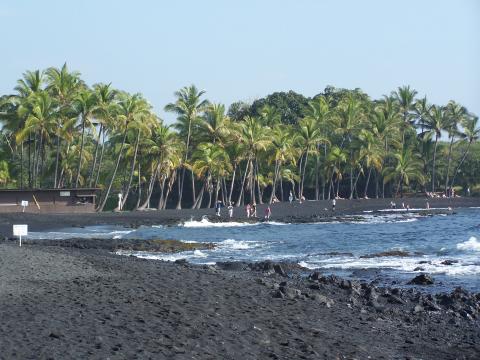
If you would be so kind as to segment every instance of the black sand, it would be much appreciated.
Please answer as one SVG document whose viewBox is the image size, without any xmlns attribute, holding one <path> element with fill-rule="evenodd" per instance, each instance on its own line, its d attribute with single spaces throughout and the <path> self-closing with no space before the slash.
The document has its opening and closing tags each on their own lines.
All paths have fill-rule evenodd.
<svg viewBox="0 0 480 360">
<path fill-rule="evenodd" d="M 415 290 L 379 289 L 374 286 L 314 274 L 306 279 L 299 276 L 297 270 L 285 264 L 262 263 L 258 264 L 226 263 L 213 267 L 145 260 L 129 257 L 116 256 L 104 249 L 85 246 L 81 249 L 64 246 L 45 246 L 39 243 L 27 244 L 20 249 L 14 241 L 6 241 L 0 245 L 0 359 L 9 359 L 324 359 L 406 359 L 480 359 L 480 295 L 458 290 L 449 295 L 425 295 Z M 136 225 L 185 220 L 192 216 L 199 217 L 210 210 L 172 212 L 75 215 L 2 215 L 0 229 L 7 237 L 13 223 L 27 222 L 36 231 L 72 226 L 82 226 L 94 223 Z M 329 214 L 318 210 L 323 204 L 310 202 L 299 205 L 277 204 L 272 209 L 276 220 L 308 219 Z M 386 206 L 378 200 L 337 203 L 337 213 L 356 213 Z M 478 206 L 478 200 L 467 199 L 462 206 Z M 440 204 L 430 201 L 431 206 L 445 206 L 446 200 Z M 420 206 L 411 201 L 410 207 Z"/>
</svg>

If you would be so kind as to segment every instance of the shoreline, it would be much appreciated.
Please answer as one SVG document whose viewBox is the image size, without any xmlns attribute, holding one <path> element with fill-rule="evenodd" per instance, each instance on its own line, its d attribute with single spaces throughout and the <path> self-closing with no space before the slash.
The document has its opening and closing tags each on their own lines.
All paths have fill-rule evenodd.
<svg viewBox="0 0 480 360">
<path fill-rule="evenodd" d="M 266 204 L 258 204 L 257 209 L 257 220 L 247 219 L 244 207 L 234 208 L 234 215 L 232 219 L 227 218 L 227 210 L 223 208 L 221 217 L 216 217 L 214 208 L 207 208 L 195 210 L 189 209 L 175 210 L 175 209 L 121 212 L 86 213 L 80 214 L 59 213 L 49 214 L 15 213 L 0 214 L 0 237 L 7 238 L 12 237 L 12 224 L 29 224 L 29 231 L 50 231 L 74 227 L 81 227 L 97 225 L 116 225 L 134 228 L 141 226 L 162 225 L 172 225 L 191 220 L 200 221 L 205 215 L 212 221 L 263 221 Z M 429 202 L 432 211 L 436 208 L 457 208 L 480 207 L 480 198 L 472 197 L 458 197 L 456 198 L 440 198 L 430 199 L 424 198 L 386 199 L 357 199 L 349 200 L 341 199 L 337 200 L 335 212 L 331 211 L 331 201 L 326 200 L 298 202 L 289 203 L 285 202 L 276 203 L 271 205 L 271 221 L 290 223 L 300 223 L 322 221 L 328 218 L 364 214 L 390 208 L 390 202 L 395 200 L 398 210 L 402 201 L 414 208 L 426 209 L 426 203 Z"/>
<path fill-rule="evenodd" d="M 263 262 L 251 264 L 221 263 L 214 266 L 198 266 L 179 261 L 175 263 L 115 255 L 101 249 L 82 249 L 28 244 L 22 248 L 3 242 L 0 246 L 0 316 L 3 322 L 0 326 L 1 358 L 107 358 L 206 358 L 247 359 L 270 358 L 282 359 L 357 358 L 404 358 L 409 357 L 429 359 L 477 358 L 480 353 L 480 294 L 473 294 L 457 289 L 450 294 L 428 295 L 412 289 L 379 288 L 374 285 L 311 272 L 309 276 L 298 276 L 298 270 L 282 263 Z"/>
</svg>

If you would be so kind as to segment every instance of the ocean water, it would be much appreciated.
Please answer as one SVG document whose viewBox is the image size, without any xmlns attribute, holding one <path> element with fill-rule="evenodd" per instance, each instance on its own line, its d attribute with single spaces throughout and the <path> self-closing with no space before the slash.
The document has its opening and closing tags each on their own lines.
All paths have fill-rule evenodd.
<svg viewBox="0 0 480 360">
<path fill-rule="evenodd" d="M 185 252 L 174 254 L 163 254 L 143 252 L 121 253 L 145 258 L 172 261 L 184 259 L 197 264 L 213 264 L 220 261 L 257 261 L 266 260 L 295 262 L 309 269 L 367 281 L 374 281 L 381 285 L 405 286 L 406 282 L 421 272 L 429 273 L 437 280 L 432 289 L 447 291 L 458 285 L 473 291 L 480 291 L 480 208 L 458 209 L 454 215 L 423 216 L 413 211 L 408 213 L 400 211 L 394 212 L 365 213 L 359 217 L 348 217 L 343 221 L 303 224 L 289 224 L 272 222 L 255 224 L 238 222 L 212 223 L 207 220 L 186 222 L 177 226 L 155 226 L 132 229 L 109 226 L 100 226 L 46 233 L 31 233 L 32 238 L 105 237 L 152 239 L 158 238 L 217 243 L 215 250 Z M 385 251 L 404 251 L 410 255 L 402 256 L 363 257 Z M 441 263 L 451 259 L 451 265 Z"/>
</svg>

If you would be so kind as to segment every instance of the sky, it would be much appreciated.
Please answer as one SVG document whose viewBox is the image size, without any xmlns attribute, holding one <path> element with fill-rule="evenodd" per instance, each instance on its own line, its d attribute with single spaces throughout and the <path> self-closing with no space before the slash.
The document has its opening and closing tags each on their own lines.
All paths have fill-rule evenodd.
<svg viewBox="0 0 480 360">
<path fill-rule="evenodd" d="M 346 88 L 360 88 L 375 99 L 403 85 L 409 85 L 428 98 L 431 103 L 443 105 L 453 98 L 480 116 L 480 0 L 399 0 L 395 1 L 353 0 L 322 1 L 318 0 L 178 0 L 174 1 L 122 0 L 0 0 L 0 6 L 0 94 L 9 94 L 24 71 L 68 64 L 70 69 L 79 71 L 89 85 L 103 81 L 125 91 L 143 93 L 160 116 L 170 123 L 175 117 L 162 111 L 165 104 L 174 101 L 174 91 L 192 84 L 205 91 L 207 99 L 228 105 L 239 100 L 249 102 L 277 91 L 295 91 L 312 97 L 329 85 Z"/>
</svg>

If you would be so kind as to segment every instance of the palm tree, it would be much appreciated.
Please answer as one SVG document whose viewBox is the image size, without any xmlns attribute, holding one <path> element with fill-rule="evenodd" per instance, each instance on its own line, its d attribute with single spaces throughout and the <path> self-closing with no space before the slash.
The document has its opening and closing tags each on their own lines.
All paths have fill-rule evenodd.
<svg viewBox="0 0 480 360">
<path fill-rule="evenodd" d="M 114 116 L 117 109 L 117 105 L 115 101 L 117 92 L 111 88 L 111 84 L 97 84 L 93 86 L 97 102 L 94 112 L 94 125 L 99 127 L 97 138 L 95 144 L 95 150 L 92 165 L 89 173 L 88 180 L 89 187 L 96 187 L 98 182 L 103 160 L 105 139 L 111 129 L 112 129 Z M 100 144 L 101 141 L 100 157 L 97 161 L 98 151 Z M 98 171 L 95 177 L 95 170 L 97 166 L 98 161 Z"/>
<path fill-rule="evenodd" d="M 450 188 L 454 186 L 456 177 L 460 170 L 469 152 L 470 148 L 472 144 L 480 139 L 480 133 L 479 120 L 478 116 L 468 115 L 463 119 L 462 123 L 463 131 L 460 136 L 463 140 L 467 142 L 467 146 L 462 155 L 460 161 L 455 170 L 453 174 L 452 180 L 450 184 Z"/>
<path fill-rule="evenodd" d="M 303 169 L 300 168 L 300 172 L 301 178 L 299 186 L 299 197 L 302 198 L 303 196 L 304 184 L 306 171 L 306 167 L 308 162 L 308 157 L 309 153 L 316 154 L 318 150 L 317 145 L 322 142 L 326 143 L 327 141 L 322 135 L 320 129 L 317 122 L 314 118 L 310 117 L 306 117 L 300 121 L 298 126 L 297 135 L 298 143 L 302 150 L 300 165 L 301 166 L 303 160 Z"/>
<path fill-rule="evenodd" d="M 76 113 L 78 113 L 81 120 L 81 135 L 79 156 L 76 175 L 75 184 L 75 188 L 77 188 L 79 184 L 80 177 L 83 157 L 84 146 L 85 128 L 94 125 L 91 121 L 92 116 L 96 110 L 97 106 L 97 98 L 96 93 L 88 89 L 82 89 L 74 99 L 73 104 Z"/>
<path fill-rule="evenodd" d="M 462 121 L 468 114 L 467 109 L 459 104 L 455 103 L 454 101 L 450 101 L 447 105 L 445 110 L 447 113 L 448 121 L 444 129 L 447 131 L 450 142 L 448 152 L 447 168 L 446 173 L 445 182 L 445 186 L 444 190 L 447 195 L 448 192 L 450 167 L 452 158 L 452 150 L 455 138 L 455 137 L 459 135 L 459 126 Z"/>
<path fill-rule="evenodd" d="M 124 147 L 126 142 L 127 135 L 132 123 L 141 121 L 141 119 L 149 113 L 149 105 L 140 94 L 131 95 L 124 93 L 119 95 L 120 100 L 119 103 L 118 113 L 115 118 L 118 123 L 116 130 L 123 134 L 114 169 L 107 189 L 98 207 L 97 211 L 102 211 L 105 206 L 107 200 L 114 182 L 122 156 Z"/>
<path fill-rule="evenodd" d="M 181 136 L 185 138 L 185 144 L 184 163 L 187 163 L 190 155 L 191 139 L 193 127 L 197 123 L 202 112 L 206 109 L 209 104 L 208 100 L 201 100 L 202 95 L 204 95 L 206 91 L 199 91 L 193 84 L 189 87 L 185 87 L 174 93 L 176 98 L 175 103 L 170 103 L 165 106 L 165 111 L 177 113 L 177 122 L 175 125 Z M 184 187 L 185 171 L 185 166 L 182 166 L 182 172 L 180 177 L 178 180 L 178 202 L 176 208 L 181 210 L 181 205 Z M 193 203 L 195 203 L 195 199 L 194 178 L 192 173 L 192 195 Z"/>
<path fill-rule="evenodd" d="M 320 96 L 308 102 L 307 116 L 314 119 L 322 134 L 326 139 L 332 133 L 337 126 L 335 123 L 337 119 L 334 116 L 334 112 L 330 108 L 329 100 L 325 96 Z M 316 160 L 315 173 L 315 200 L 319 200 L 319 196 L 320 162 L 320 150 L 321 144 L 319 141 L 317 144 Z M 327 143 L 323 141 L 323 147 L 324 157 L 326 157 L 327 149 Z M 324 192 L 325 190 L 325 181 L 323 181 L 322 192 L 322 200 L 325 196 Z"/>
<path fill-rule="evenodd" d="M 247 115 L 241 125 L 241 140 L 244 145 L 247 160 L 241 192 L 243 189 L 245 184 L 245 180 L 248 174 L 250 194 L 250 200 L 254 203 L 256 203 L 255 196 L 255 188 L 257 188 L 257 193 L 260 203 L 262 203 L 262 199 L 260 196 L 260 191 L 258 183 L 258 164 L 257 160 L 259 151 L 265 151 L 269 145 L 271 141 L 267 133 L 270 128 L 261 125 L 257 118 L 248 116 Z M 239 206 L 239 199 L 237 202 L 237 206 Z"/>
<path fill-rule="evenodd" d="M 396 161 L 395 165 L 384 169 L 385 176 L 384 177 L 384 182 L 388 182 L 394 178 L 398 179 L 396 194 L 395 196 L 397 196 L 399 192 L 403 197 L 403 184 L 408 185 L 413 180 L 417 180 L 421 183 L 425 180 L 422 171 L 421 161 L 418 155 L 414 153 L 408 148 L 404 148 L 393 154 Z"/>
<path fill-rule="evenodd" d="M 57 99 L 59 106 L 59 115 L 57 121 L 58 129 L 61 129 L 70 118 L 74 116 L 72 113 L 71 103 L 80 88 L 84 85 L 80 78 L 80 72 L 69 72 L 66 63 L 60 69 L 52 67 L 46 70 L 46 77 L 48 82 L 47 89 Z M 59 160 L 61 143 L 61 139 L 57 134 L 56 139 L 56 155 L 54 181 L 54 188 L 57 188 L 58 178 L 58 172 Z"/>
<path fill-rule="evenodd" d="M 35 154 L 33 164 L 33 184 L 37 185 L 37 177 L 40 171 L 40 167 L 43 170 L 45 155 L 45 147 L 50 141 L 51 135 L 56 133 L 57 127 L 57 105 L 54 99 L 45 91 L 41 91 L 30 97 L 31 105 L 31 112 L 26 120 L 25 125 L 17 134 L 16 139 L 17 143 L 23 142 L 30 133 L 38 134 L 39 139 L 38 144 L 35 148 Z"/>
<path fill-rule="evenodd" d="M 353 151 L 351 147 L 351 143 L 355 135 L 355 132 L 359 129 L 366 117 L 365 114 L 365 109 L 361 101 L 350 92 L 347 97 L 342 100 L 337 108 L 336 114 L 339 120 L 339 127 L 337 131 L 342 137 L 340 148 L 343 149 L 346 145 L 350 153 L 350 159 L 354 160 Z M 353 174 L 354 164 L 351 164 L 350 169 L 350 199 L 353 199 Z"/>
<path fill-rule="evenodd" d="M 422 123 L 425 130 L 423 134 L 420 135 L 423 137 L 428 136 L 429 138 L 434 137 L 434 147 L 432 167 L 432 174 L 431 191 L 435 193 L 435 181 L 436 159 L 437 148 L 438 144 L 438 140 L 440 139 L 442 130 L 448 127 L 448 115 L 444 108 L 439 106 L 433 105 L 430 109 L 428 114 Z"/>
<path fill-rule="evenodd" d="M 409 87 L 411 86 L 404 86 L 399 88 L 393 94 L 398 103 L 400 111 L 402 115 L 403 123 L 402 132 L 402 146 L 406 145 L 405 144 L 405 132 L 407 128 L 411 125 L 412 116 L 413 116 L 412 112 L 415 108 L 415 96 L 417 95 L 417 91 Z"/>
<path fill-rule="evenodd" d="M 363 128 L 360 132 L 358 137 L 361 144 L 359 151 L 359 155 L 360 159 L 364 161 L 365 165 L 368 170 L 368 174 L 367 179 L 365 185 L 364 194 L 364 198 L 368 198 L 367 197 L 368 188 L 371 175 L 372 169 L 380 170 L 382 166 L 383 158 L 383 152 L 381 140 L 372 132 Z"/>
<path fill-rule="evenodd" d="M 269 201 L 271 204 L 275 196 L 277 181 L 281 176 L 282 166 L 286 163 L 292 163 L 294 166 L 298 153 L 294 145 L 294 136 L 292 136 L 292 132 L 290 127 L 286 125 L 278 125 L 273 129 L 272 150 L 272 158 L 275 164 L 272 182 L 272 189 Z M 283 190 L 281 193 L 283 199 Z"/>
<path fill-rule="evenodd" d="M 327 167 L 330 179 L 329 185 L 328 198 L 329 200 L 331 197 L 331 192 L 334 198 L 339 196 L 339 188 L 340 182 L 342 178 L 342 170 L 341 165 L 347 161 L 347 154 L 344 150 L 337 146 L 332 146 L 328 154 L 326 161 L 326 167 Z M 336 178 L 337 184 L 337 188 L 335 192 L 333 179 L 334 175 Z"/>
</svg>

